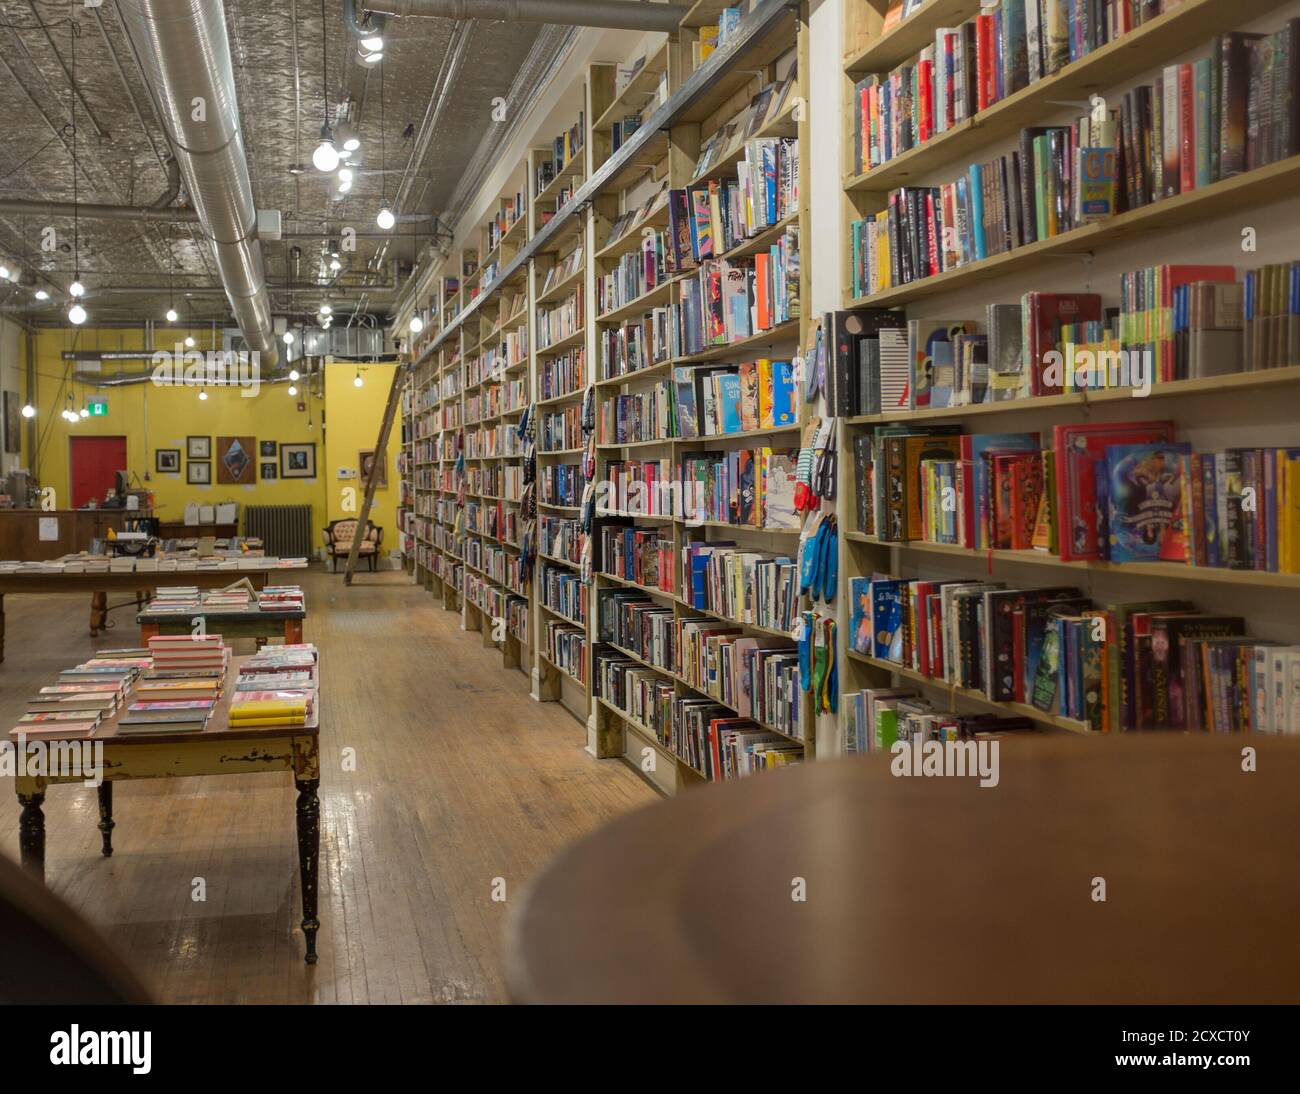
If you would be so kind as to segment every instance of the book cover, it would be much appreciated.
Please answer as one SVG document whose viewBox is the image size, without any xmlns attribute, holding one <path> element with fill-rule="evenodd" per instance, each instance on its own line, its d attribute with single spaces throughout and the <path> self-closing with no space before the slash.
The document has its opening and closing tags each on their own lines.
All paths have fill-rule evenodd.
<svg viewBox="0 0 1300 1094">
<path fill-rule="evenodd" d="M 1107 524 L 1110 561 L 1118 563 L 1133 562 L 1154 562 L 1174 552 L 1166 545 L 1176 537 L 1180 543 L 1184 534 L 1183 463 L 1190 457 L 1191 445 L 1184 443 L 1165 444 L 1108 445 L 1105 450 L 1108 507 Z"/>
</svg>

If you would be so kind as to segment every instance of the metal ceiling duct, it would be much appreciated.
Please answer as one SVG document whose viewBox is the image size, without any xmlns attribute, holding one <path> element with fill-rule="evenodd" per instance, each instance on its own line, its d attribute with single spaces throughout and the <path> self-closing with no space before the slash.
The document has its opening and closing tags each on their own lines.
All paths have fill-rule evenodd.
<svg viewBox="0 0 1300 1094">
<path fill-rule="evenodd" d="M 256 235 L 256 209 L 240 126 L 233 70 L 222 0 L 118 0 L 119 12 L 172 147 L 201 226 L 210 241 L 220 277 L 236 321 L 249 348 L 258 352 L 264 368 L 273 368 L 279 359 L 261 247 Z"/>
<path fill-rule="evenodd" d="M 398 17 L 432 17 L 459 20 L 471 19 L 538 23 L 647 31 L 676 32 L 689 8 L 680 5 L 646 2 L 642 0 L 362 0 L 361 7 L 376 14 Z"/>
</svg>

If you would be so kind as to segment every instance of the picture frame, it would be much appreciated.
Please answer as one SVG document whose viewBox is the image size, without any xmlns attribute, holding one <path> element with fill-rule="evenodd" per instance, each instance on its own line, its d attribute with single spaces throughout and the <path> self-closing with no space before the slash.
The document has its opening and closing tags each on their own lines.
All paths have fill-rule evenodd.
<svg viewBox="0 0 1300 1094">
<path fill-rule="evenodd" d="M 259 472 L 259 476 L 261 480 L 265 481 L 278 479 L 278 464 L 275 462 L 261 462 Z"/>
<path fill-rule="evenodd" d="M 241 485 L 255 483 L 257 455 L 257 444 L 255 438 L 247 436 L 217 436 L 216 441 L 216 474 L 218 483 L 228 485 Z"/>
<path fill-rule="evenodd" d="M 207 436 L 199 436 L 189 435 L 187 439 L 187 459 L 192 460 L 207 460 L 211 458 L 211 438 Z"/>
<path fill-rule="evenodd" d="M 186 464 L 186 480 L 188 484 L 199 485 L 210 485 L 212 481 L 211 474 L 211 462 L 190 459 Z"/>
<path fill-rule="evenodd" d="M 179 473 L 181 469 L 181 450 L 177 448 L 155 449 L 155 472 L 162 474 Z"/>
<path fill-rule="evenodd" d="M 274 440 L 261 440 L 259 443 L 259 454 L 262 459 L 276 459 L 277 455 L 277 442 Z"/>
<path fill-rule="evenodd" d="M 359 451 L 358 467 L 359 471 L 359 480 L 363 487 L 370 472 L 371 465 L 374 463 L 375 449 L 365 449 Z M 379 467 L 379 474 L 376 484 L 376 489 L 387 489 L 388 485 L 387 462 Z"/>
<path fill-rule="evenodd" d="M 316 477 L 315 443 L 307 443 L 280 443 L 279 450 L 280 479 L 304 479 Z"/>
</svg>

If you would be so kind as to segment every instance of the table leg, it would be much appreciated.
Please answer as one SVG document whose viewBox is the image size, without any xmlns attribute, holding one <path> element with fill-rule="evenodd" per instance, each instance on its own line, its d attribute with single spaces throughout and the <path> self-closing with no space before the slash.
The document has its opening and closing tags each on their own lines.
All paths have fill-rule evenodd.
<svg viewBox="0 0 1300 1094">
<path fill-rule="evenodd" d="M 0 593 L 0 662 L 4 661 L 4 638 L 5 628 L 4 605 L 4 596 Z"/>
<path fill-rule="evenodd" d="M 45 845 L 45 819 L 41 807 L 45 796 L 43 792 L 36 792 L 28 795 L 18 794 L 18 800 L 22 807 L 19 825 L 20 857 L 22 865 L 33 872 L 40 880 L 44 881 Z"/>
<path fill-rule="evenodd" d="M 284 640 L 286 644 L 301 644 L 303 641 L 303 620 L 284 620 Z"/>
<path fill-rule="evenodd" d="M 99 630 L 106 629 L 108 608 L 107 607 L 107 595 L 105 591 L 92 592 L 92 600 L 89 625 L 91 637 L 98 635 Z"/>
<path fill-rule="evenodd" d="M 319 851 L 319 826 L 320 808 L 317 793 L 319 779 L 296 779 L 295 784 L 299 792 L 297 800 L 296 817 L 303 914 L 302 927 L 306 944 L 306 964 L 313 965 L 317 962 L 316 935 L 320 925 L 317 916 L 317 886 Z"/>
<path fill-rule="evenodd" d="M 115 826 L 113 818 L 113 783 L 107 780 L 102 782 L 97 789 L 100 821 L 98 827 L 102 835 L 102 854 L 106 857 L 111 856 L 113 852 L 111 833 Z"/>
<path fill-rule="evenodd" d="M 142 646 L 147 646 L 151 638 L 161 635 L 160 624 L 154 623 L 142 623 L 140 626 L 140 638 Z"/>
</svg>

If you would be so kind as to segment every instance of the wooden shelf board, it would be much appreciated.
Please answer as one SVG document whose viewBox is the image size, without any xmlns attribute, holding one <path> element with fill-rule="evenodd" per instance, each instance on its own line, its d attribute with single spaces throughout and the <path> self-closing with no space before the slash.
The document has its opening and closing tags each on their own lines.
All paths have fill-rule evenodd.
<svg viewBox="0 0 1300 1094">
<path fill-rule="evenodd" d="M 608 324 L 620 323 L 624 320 L 637 317 L 646 310 L 652 309 L 670 298 L 672 288 L 680 276 L 670 278 L 625 304 L 607 311 L 596 317 L 597 322 Z"/>
<path fill-rule="evenodd" d="M 958 25 L 977 15 L 983 5 L 981 0 L 929 0 L 888 32 L 875 38 L 860 50 L 844 57 L 845 72 L 856 75 L 887 72 L 934 42 L 934 33 L 940 27 Z"/>
<path fill-rule="evenodd" d="M 790 319 L 769 329 L 739 340 L 721 345 L 715 345 L 697 353 L 677 357 L 672 363 L 680 365 L 708 362 L 745 352 L 749 349 L 798 339 L 800 319 Z"/>
<path fill-rule="evenodd" d="M 668 69 L 668 43 L 666 39 L 658 48 L 647 53 L 645 63 L 593 124 L 593 132 L 605 129 L 628 114 L 643 112 L 646 100 L 655 95 L 659 87 L 661 75 Z"/>
</svg>

